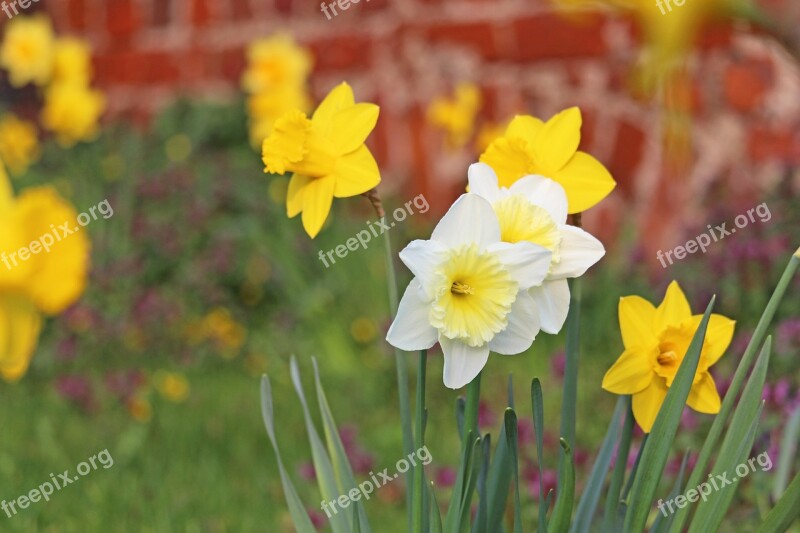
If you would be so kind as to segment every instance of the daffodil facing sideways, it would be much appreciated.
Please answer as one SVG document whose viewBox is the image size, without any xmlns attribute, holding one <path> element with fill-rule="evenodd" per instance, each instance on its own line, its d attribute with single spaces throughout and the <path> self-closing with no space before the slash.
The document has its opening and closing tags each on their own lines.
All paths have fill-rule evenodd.
<svg viewBox="0 0 800 533">
<path fill-rule="evenodd" d="M 276 121 L 270 134 L 263 142 L 262 151 L 265 172 L 282 175 L 288 172 L 294 173 L 287 191 L 287 214 L 291 219 L 301 213 L 303 226 L 312 239 L 318 234 L 329 214 L 333 198 L 342 198 L 360 195 L 377 186 L 380 181 L 380 173 L 376 161 L 364 143 L 376 124 L 379 113 L 379 106 L 369 103 L 355 103 L 352 89 L 346 82 L 333 89 L 320 104 L 311 118 L 299 110 L 290 111 Z"/>
<path fill-rule="evenodd" d="M 387 341 L 398 349 L 409 351 L 429 349 L 438 342 L 444 354 L 444 384 L 453 390 L 465 386 L 479 374 L 487 362 L 490 351 L 506 355 L 518 354 L 529 348 L 540 329 L 536 303 L 527 290 L 542 283 L 546 276 L 551 262 L 551 252 L 542 246 L 526 241 L 514 243 L 502 242 L 500 224 L 490 204 L 478 195 L 469 193 L 460 197 L 436 226 L 429 241 L 417 240 L 410 243 L 400 254 L 401 259 L 414 275 L 402 298 L 396 317 L 387 334 Z"/>
<path fill-rule="evenodd" d="M 566 224 L 567 218 L 567 198 L 563 188 L 556 181 L 540 176 L 525 176 L 516 181 L 509 187 L 500 187 L 495 171 L 483 162 L 471 165 L 468 175 L 470 191 L 486 199 L 492 206 L 499 221 L 502 241 L 512 243 L 527 241 L 541 246 L 551 251 L 551 261 L 547 275 L 542 284 L 533 287 L 528 291 L 536 303 L 541 321 L 541 329 L 548 333 L 557 334 L 565 323 L 569 309 L 570 293 L 567 279 L 580 277 L 604 256 L 605 250 L 601 242 L 583 229 Z"/>
<path fill-rule="evenodd" d="M 601 385 L 604 389 L 615 394 L 632 395 L 632 407 L 635 420 L 645 433 L 649 433 L 668 391 L 685 356 L 692 339 L 700 324 L 703 315 L 693 315 L 688 302 L 677 282 L 673 281 L 669 286 L 663 301 L 657 308 L 641 297 L 631 296 L 621 298 L 619 306 L 619 317 L 622 337 L 625 349 L 623 353 L 606 374 Z M 693 384 L 687 402 L 690 408 L 701 413 L 714 414 L 719 412 L 721 401 L 709 368 L 718 361 L 730 344 L 735 329 L 735 321 L 718 314 L 712 314 L 708 326 Z"/>
<path fill-rule="evenodd" d="M 29 188 L 15 198 L 8 178 L 0 162 L 0 267 L 0 377 L 8 381 L 16 381 L 25 374 L 36 346 L 42 321 L 41 314 L 54 315 L 60 313 L 77 300 L 84 291 L 89 265 L 89 242 L 84 232 L 74 233 L 53 244 L 47 252 L 41 245 L 35 254 L 33 243 L 42 244 L 45 235 L 52 237 L 52 228 L 69 223 L 71 227 L 77 227 L 77 211 L 50 187 Z M 20 253 L 24 248 L 27 252 L 25 260 Z"/>
<path fill-rule="evenodd" d="M 43 86 L 50 82 L 52 76 L 54 56 L 54 37 L 50 20 L 43 16 L 38 15 L 29 17 L 19 16 L 9 22 L 4 32 L 4 37 L 0 47 L 0 66 L 8 71 L 10 84 L 14 87 L 21 87 L 29 83 Z"/>
<path fill-rule="evenodd" d="M 557 114 L 546 122 L 529 115 L 517 115 L 508 126 L 503 136 L 492 142 L 480 157 L 480 161 L 489 165 L 497 174 L 501 186 L 510 187 L 516 180 L 528 175 L 539 175 L 554 180 L 565 189 L 568 201 L 568 214 L 583 212 L 597 204 L 613 190 L 616 184 L 608 170 L 591 155 L 578 150 L 581 138 L 582 115 L 578 107 L 572 107 Z"/>
</svg>

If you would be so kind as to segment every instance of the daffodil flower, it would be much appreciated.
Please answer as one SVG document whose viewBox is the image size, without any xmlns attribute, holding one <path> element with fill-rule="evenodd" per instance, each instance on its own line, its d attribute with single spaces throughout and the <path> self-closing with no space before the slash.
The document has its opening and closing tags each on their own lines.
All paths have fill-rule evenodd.
<svg viewBox="0 0 800 533">
<path fill-rule="evenodd" d="M 688 301 L 677 282 L 673 281 L 669 286 L 663 301 L 657 308 L 641 297 L 631 296 L 621 298 L 619 306 L 619 319 L 625 351 L 607 372 L 602 383 L 603 389 L 616 394 L 632 395 L 632 407 L 635 420 L 645 433 L 649 433 L 671 385 L 702 319 L 702 315 L 692 315 Z M 711 314 L 697 369 L 687 403 L 694 410 L 702 413 L 713 414 L 719 412 L 721 401 L 714 381 L 708 370 L 724 353 L 731 341 L 734 331 L 735 321 L 718 314 Z"/>
<path fill-rule="evenodd" d="M 501 242 L 500 224 L 490 204 L 478 195 L 468 193 L 459 198 L 435 228 L 429 241 L 414 240 L 400 254 L 400 258 L 415 276 L 404 293 L 395 319 L 388 332 L 387 341 L 399 349 L 409 351 L 429 349 L 439 341 L 444 354 L 444 385 L 454 389 L 461 388 L 473 380 L 487 363 L 490 350 L 505 355 L 519 354 L 529 348 L 540 328 L 537 306 L 527 290 L 543 282 L 551 261 L 551 252 L 541 246 L 525 241 L 514 243 Z"/>
<path fill-rule="evenodd" d="M 540 176 L 525 176 L 516 181 L 509 187 L 500 187 L 497 176 L 490 166 L 480 163 L 471 165 L 468 176 L 470 191 L 486 199 L 492 206 L 499 220 L 502 241 L 510 243 L 531 242 L 550 250 L 552 255 L 547 276 L 542 284 L 531 288 L 529 292 L 534 299 L 539 310 L 542 331 L 553 334 L 558 333 L 563 326 L 569 310 L 570 294 L 567 278 L 580 277 L 606 253 L 601 242 L 584 230 L 567 224 L 567 198 L 563 188 L 556 181 Z"/>
<path fill-rule="evenodd" d="M 52 76 L 54 56 L 54 37 L 51 23 L 46 17 L 39 15 L 33 16 L 19 16 L 8 23 L 0 49 L 0 66 L 8 71 L 10 84 L 14 87 L 21 87 L 29 83 L 33 83 L 39 86 L 43 86 L 50 82 Z"/>
<path fill-rule="evenodd" d="M 616 184 L 611 175 L 603 165 L 590 155 L 577 149 L 580 143 L 582 119 L 580 111 L 576 106 L 559 113 L 545 123 L 537 118 L 527 115 L 518 115 L 510 123 L 503 136 L 493 141 L 480 157 L 480 161 L 492 167 L 496 173 L 502 186 L 509 187 L 517 180 L 526 175 L 540 175 L 556 181 L 565 189 L 568 200 L 568 214 L 583 212 L 597 204 L 613 190 Z"/>
<path fill-rule="evenodd" d="M 294 173 L 288 187 L 287 200 L 287 214 L 291 218 L 301 213 L 304 228 L 312 239 L 318 234 L 328 216 L 333 199 L 356 196 L 373 189 L 380 181 L 380 173 L 376 162 L 364 142 L 377 123 L 379 107 L 369 103 L 355 103 L 352 90 L 347 83 L 342 83 L 327 95 L 310 119 L 300 110 L 291 111 L 277 120 L 269 137 L 264 140 L 262 151 L 266 172 L 282 175 L 287 172 Z"/>
</svg>

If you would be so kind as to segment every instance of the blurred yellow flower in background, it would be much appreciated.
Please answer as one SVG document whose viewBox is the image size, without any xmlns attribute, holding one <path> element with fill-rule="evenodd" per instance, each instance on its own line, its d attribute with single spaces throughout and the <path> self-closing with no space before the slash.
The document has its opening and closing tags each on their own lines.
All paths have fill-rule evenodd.
<svg viewBox="0 0 800 533">
<path fill-rule="evenodd" d="M 622 297 L 619 304 L 619 319 L 625 351 L 607 372 L 601 385 L 604 389 L 615 394 L 632 395 L 632 406 L 635 419 L 644 432 L 649 433 L 671 385 L 702 319 L 702 315 L 692 315 L 688 301 L 677 282 L 673 281 L 668 288 L 663 301 L 657 308 L 639 296 Z M 708 370 L 724 354 L 733 337 L 735 321 L 718 314 L 711 314 L 705 339 L 691 390 L 687 402 L 690 408 L 702 413 L 713 414 L 719 412 L 721 401 L 714 381 Z"/>
<path fill-rule="evenodd" d="M 328 94 L 310 119 L 301 111 L 295 110 L 286 114 L 276 121 L 273 131 L 263 144 L 262 151 L 266 172 L 283 175 L 287 172 L 293 172 L 287 194 L 287 214 L 291 219 L 302 212 L 303 227 L 312 239 L 318 234 L 329 214 L 333 199 L 360 195 L 377 186 L 381 178 L 377 163 L 364 143 L 376 124 L 380 107 L 370 103 L 355 103 L 353 92 L 349 85 L 343 82 Z"/>
<path fill-rule="evenodd" d="M 71 84 L 56 84 L 47 89 L 45 93 L 45 102 L 41 119 L 44 128 L 55 133 L 58 143 L 65 147 L 70 147 L 78 142 L 91 140 L 97 135 L 99 118 L 104 110 L 106 104 L 104 95 L 100 92 L 83 86 Z"/>
<path fill-rule="evenodd" d="M 206 338 L 213 340 L 218 346 L 226 358 L 234 357 L 245 342 L 247 335 L 247 329 L 235 320 L 229 310 L 224 308 L 219 307 L 214 309 L 203 318 L 202 325 L 202 335 Z"/>
<path fill-rule="evenodd" d="M 0 116 L 0 159 L 6 163 L 12 173 L 17 175 L 25 173 L 29 166 L 39 158 L 40 148 L 37 129 L 34 123 L 23 120 L 10 112 Z"/>
<path fill-rule="evenodd" d="M 92 72 L 91 63 L 91 52 L 89 44 L 85 40 L 69 37 L 57 39 L 55 43 L 54 56 L 53 83 L 62 84 L 67 83 L 76 84 L 84 87 L 88 86 L 90 81 Z"/>
<path fill-rule="evenodd" d="M 461 82 L 456 87 L 452 98 L 442 97 L 435 99 L 427 108 L 427 120 L 434 126 L 445 131 L 448 146 L 452 148 L 460 148 L 468 142 L 473 133 L 477 114 L 481 107 L 482 99 L 479 87 L 473 83 Z"/>
<path fill-rule="evenodd" d="M 170 401 L 178 403 L 185 401 L 189 394 L 190 388 L 188 381 L 182 374 L 171 372 L 159 372 L 156 376 L 155 384 L 156 388 L 163 397 Z"/>
<path fill-rule="evenodd" d="M 613 190 L 616 184 L 608 170 L 598 161 L 590 155 L 578 150 L 581 138 L 582 117 L 579 108 L 573 107 L 559 113 L 546 122 L 529 115 L 517 115 L 508 126 L 503 136 L 494 140 L 480 157 L 480 161 L 489 165 L 496 173 L 501 187 L 509 187 L 520 178 L 527 175 L 539 175 L 554 180 L 565 189 L 568 201 L 568 210 L 570 214 L 582 212 L 597 204 Z"/>
<path fill-rule="evenodd" d="M 247 52 L 248 65 L 242 77 L 242 87 L 247 93 L 255 94 L 282 86 L 301 86 L 305 84 L 312 67 L 313 62 L 311 54 L 305 49 L 297 45 L 292 37 L 286 34 L 278 34 L 268 38 L 257 40 L 249 45 Z"/>
<path fill-rule="evenodd" d="M 52 75 L 54 52 L 54 40 L 52 26 L 47 18 L 40 16 L 18 16 L 8 23 L 0 49 L 0 66 L 8 71 L 11 85 L 17 88 L 30 83 L 42 86 L 49 82 Z"/>
<path fill-rule="evenodd" d="M 136 421 L 144 423 L 150 421 L 152 417 L 152 407 L 149 401 L 145 396 L 137 395 L 129 399 L 126 406 L 131 417 L 135 419 Z"/>
<path fill-rule="evenodd" d="M 89 268 L 89 242 L 84 232 L 74 232 L 65 236 L 61 227 L 65 225 L 72 231 L 77 227 L 77 211 L 51 187 L 38 187 L 25 190 L 16 199 L 7 175 L 0 162 L 0 226 L 3 230 L 0 234 L 0 376 L 9 381 L 17 380 L 26 372 L 36 345 L 41 324 L 40 312 L 51 316 L 60 313 L 75 302 L 84 291 Z"/>
<path fill-rule="evenodd" d="M 247 106 L 250 123 L 250 137 L 252 145 L 258 148 L 265 138 L 271 133 L 274 122 L 284 114 L 294 109 L 298 109 L 306 113 L 311 107 L 311 100 L 304 87 L 285 86 L 287 87 L 279 87 L 269 91 L 250 96 L 247 101 Z"/>
</svg>

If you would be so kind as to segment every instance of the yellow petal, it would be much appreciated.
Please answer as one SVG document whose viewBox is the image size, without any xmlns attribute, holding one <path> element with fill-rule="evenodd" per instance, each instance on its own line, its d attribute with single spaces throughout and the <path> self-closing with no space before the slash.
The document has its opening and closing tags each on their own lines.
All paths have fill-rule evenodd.
<svg viewBox="0 0 800 533">
<path fill-rule="evenodd" d="M 657 356 L 654 346 L 653 351 L 639 348 L 626 350 L 606 373 L 603 379 L 602 388 L 616 394 L 634 394 L 640 392 L 649 386 L 654 377 L 652 366 L 653 358 Z"/>
<path fill-rule="evenodd" d="M 480 157 L 479 161 L 487 164 L 494 170 L 498 178 L 498 182 L 501 187 L 509 187 L 518 179 L 528 173 L 533 164 L 532 153 L 528 147 L 526 141 L 516 137 L 503 137 L 492 142 L 486 150 Z"/>
<path fill-rule="evenodd" d="M 702 357 L 700 364 L 704 370 L 716 363 L 728 348 L 732 340 L 736 322 L 722 315 L 716 314 L 711 314 L 707 330 Z M 697 315 L 693 317 L 698 327 L 702 319 L 702 315 Z"/>
<path fill-rule="evenodd" d="M 628 349 L 638 346 L 643 347 L 655 346 L 658 342 L 657 333 L 654 329 L 655 315 L 656 308 L 645 299 L 635 295 L 621 298 L 619 304 L 619 320 L 624 346 Z"/>
<path fill-rule="evenodd" d="M 341 110 L 333 116 L 332 123 L 331 136 L 339 154 L 346 154 L 352 152 L 364 144 L 368 136 L 375 127 L 379 114 L 379 108 L 376 104 L 364 103 L 359 103 Z"/>
<path fill-rule="evenodd" d="M 721 405 L 721 400 L 712 376 L 706 371 L 700 380 L 692 386 L 690 393 L 687 400 L 687 404 L 696 411 L 708 414 L 714 414 L 719 412 Z"/>
<path fill-rule="evenodd" d="M 654 326 L 656 331 L 660 331 L 669 326 L 676 326 L 685 320 L 692 318 L 690 306 L 682 290 L 676 281 L 672 281 L 668 287 L 663 301 L 656 310 L 654 321 Z"/>
<path fill-rule="evenodd" d="M 322 135 L 327 136 L 331 128 L 334 115 L 340 110 L 355 104 L 352 88 L 346 82 L 342 82 L 332 90 L 318 106 L 312 118 L 314 125 Z"/>
<path fill-rule="evenodd" d="M 309 177 L 298 174 L 294 174 L 291 179 L 288 186 L 286 203 L 287 205 L 287 215 L 289 218 L 293 218 L 302 211 L 305 188 L 311 180 Z"/>
<path fill-rule="evenodd" d="M 15 296 L 0 297 L 0 375 L 7 381 L 16 381 L 24 375 L 28 367 L 36 345 L 41 327 L 41 318 L 33 303 L 26 298 Z"/>
<path fill-rule="evenodd" d="M 366 146 L 362 146 L 355 151 L 338 158 L 335 171 L 336 181 L 333 196 L 340 198 L 356 196 L 368 191 L 377 186 L 381 180 L 379 168 L 374 158 Z"/>
<path fill-rule="evenodd" d="M 539 119 L 529 115 L 516 115 L 507 128 L 505 132 L 505 137 L 518 137 L 532 142 L 544 125 L 544 123 Z"/>
<path fill-rule="evenodd" d="M 536 157 L 537 162 L 550 174 L 554 173 L 563 168 L 575 154 L 580 143 L 581 135 L 582 118 L 580 110 L 575 106 L 559 113 L 546 122 L 539 130 L 532 144 Z"/>
<path fill-rule="evenodd" d="M 585 211 L 598 203 L 610 193 L 615 187 L 616 183 L 606 168 L 592 156 L 578 150 L 565 166 L 556 172 L 551 177 L 565 188 L 568 199 L 568 212 L 572 214 Z"/>
<path fill-rule="evenodd" d="M 333 175 L 327 177 L 314 179 L 310 181 L 304 190 L 302 218 L 303 227 L 311 238 L 314 238 L 320 231 L 330 211 L 333 198 L 333 193 L 336 179 Z"/>
<path fill-rule="evenodd" d="M 664 401 L 668 389 L 663 378 L 656 377 L 646 389 L 632 396 L 632 408 L 635 420 L 645 433 L 649 433 L 660 409 Z"/>
</svg>

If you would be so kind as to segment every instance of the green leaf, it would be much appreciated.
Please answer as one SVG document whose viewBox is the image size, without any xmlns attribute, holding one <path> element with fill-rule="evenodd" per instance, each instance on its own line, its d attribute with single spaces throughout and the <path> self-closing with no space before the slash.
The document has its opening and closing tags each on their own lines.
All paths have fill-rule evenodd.
<svg viewBox="0 0 800 533">
<path fill-rule="evenodd" d="M 536 442 L 537 454 L 537 460 L 539 471 L 539 512 L 537 530 L 539 533 L 543 533 L 547 531 L 547 511 L 549 507 L 546 496 L 544 492 L 543 442 L 544 424 L 543 395 L 541 385 L 538 378 L 534 378 L 531 383 L 531 395 L 533 419 Z"/>
<path fill-rule="evenodd" d="M 773 500 L 778 501 L 786 488 L 789 478 L 790 473 L 796 457 L 798 442 L 800 442 L 800 409 L 796 409 L 791 416 L 783 432 L 779 449 L 779 456 L 776 465 L 776 470 L 774 476 L 774 483 L 772 493 Z"/>
<path fill-rule="evenodd" d="M 560 438 L 560 442 L 565 458 L 559 476 L 560 481 L 552 516 L 548 526 L 548 532 L 555 533 L 561 533 L 567 531 L 569 527 L 574 503 L 575 481 L 575 475 L 573 457 L 570 447 L 564 438 Z"/>
<path fill-rule="evenodd" d="M 563 383 L 563 389 L 560 434 L 572 446 L 576 444 L 575 434 L 578 372 L 579 366 L 580 332 L 581 278 L 570 280 L 570 299 L 569 310 L 566 325 L 566 356 Z M 559 452 L 559 471 L 561 471 L 565 457 L 563 447 Z M 559 478 L 558 487 L 562 486 Z"/>
<path fill-rule="evenodd" d="M 684 455 L 680 468 L 672 489 L 668 497 L 668 501 L 673 500 L 683 491 L 683 480 L 690 453 L 688 450 Z M 660 510 L 650 530 L 650 533 L 659 533 L 668 529 L 674 517 L 673 513 L 667 513 L 666 509 Z"/>
<path fill-rule="evenodd" d="M 709 320 L 715 301 L 714 296 L 707 308 L 671 386 L 660 409 L 642 453 L 641 463 L 637 471 L 630 497 L 630 503 L 625 517 L 624 532 L 639 532 L 644 530 L 654 497 L 675 436 L 693 383 Z"/>
<path fill-rule="evenodd" d="M 471 501 L 474 484 L 471 489 L 468 482 L 473 468 L 471 461 L 474 454 L 475 440 L 480 441 L 477 424 L 477 416 L 480 392 L 481 372 L 467 385 L 467 397 L 465 402 L 459 399 L 456 405 L 456 414 L 462 440 L 462 458 L 453 489 L 450 503 L 445 520 L 445 530 L 449 532 L 458 531 L 462 522 L 463 507 L 465 500 L 468 507 Z"/>
<path fill-rule="evenodd" d="M 305 508 L 297 493 L 283 464 L 275 435 L 274 422 L 274 413 L 271 386 L 268 377 L 264 375 L 261 381 L 261 397 L 262 415 L 268 436 L 275 453 L 283 490 L 292 521 L 298 533 L 316 533 L 316 529 L 313 525 Z"/>
<path fill-rule="evenodd" d="M 631 396 L 624 396 L 626 404 L 626 416 L 617 450 L 614 469 L 609 485 L 606 497 L 606 502 L 603 521 L 601 527 L 602 533 L 615 533 L 619 531 L 621 527 L 621 522 L 618 518 L 618 509 L 620 506 L 620 496 L 627 466 L 627 461 L 630 449 L 634 420 L 631 408 Z"/>
<path fill-rule="evenodd" d="M 782 300 L 794 274 L 800 264 L 800 257 L 793 255 L 779 281 L 760 319 L 735 373 L 721 406 L 720 412 L 716 416 L 702 447 L 694 469 L 687 482 L 687 486 L 697 486 L 705 474 L 712 455 L 717 449 L 718 442 L 730 414 L 735 405 L 742 386 L 749 372 L 757 353 L 765 339 L 767 331 Z M 689 514 L 688 506 L 676 512 L 675 519 L 670 530 L 671 533 L 682 533 Z"/>
<path fill-rule="evenodd" d="M 504 425 L 506 436 L 507 444 L 510 454 L 512 475 L 512 479 L 514 494 L 514 533 L 522 533 L 521 507 L 519 481 L 518 464 L 518 430 L 516 414 L 512 408 L 507 408 L 504 417 Z"/>
<path fill-rule="evenodd" d="M 322 418 L 325 437 L 335 476 L 340 485 L 342 495 L 357 486 L 354 474 L 334 419 L 323 388 L 316 359 L 312 358 L 318 402 Z M 359 531 L 370 533 L 371 530 L 362 501 L 354 501 L 352 504 L 357 517 Z"/>
<path fill-rule="evenodd" d="M 430 482 L 428 489 L 429 495 L 430 525 L 431 529 L 431 533 L 442 533 L 442 521 L 439 506 L 435 494 L 435 488 L 433 482 Z"/>
<path fill-rule="evenodd" d="M 416 451 L 421 450 L 425 446 L 424 439 L 426 416 L 425 390 L 426 380 L 427 352 L 423 349 L 419 354 L 417 382 L 416 411 Z M 414 531 L 423 531 L 424 515 L 424 507 L 423 503 L 425 494 L 425 487 L 424 466 L 421 462 L 417 461 L 415 465 L 413 474 L 414 476 L 413 507 L 412 514 L 414 526 Z"/>
<path fill-rule="evenodd" d="M 785 533 L 789 528 L 800 516 L 800 474 L 797 474 L 781 498 L 769 513 L 760 527 L 758 533 Z"/>
<path fill-rule="evenodd" d="M 306 428 L 311 446 L 313 463 L 321 495 L 325 502 L 330 502 L 349 491 L 350 487 L 345 488 L 343 483 L 337 479 L 330 459 L 313 423 L 304 393 L 296 358 L 292 356 L 290 363 L 290 372 L 292 381 L 301 403 L 304 415 Z M 335 533 L 343 533 L 352 531 L 352 525 L 348 514 L 333 506 L 335 511 L 330 518 L 331 527 Z"/>
<path fill-rule="evenodd" d="M 487 500 L 487 479 L 491 449 L 491 441 L 490 434 L 487 433 L 482 440 L 481 463 L 478 475 L 477 483 L 478 503 L 478 507 L 472 528 L 472 532 L 476 533 L 488 531 Z"/>
<path fill-rule="evenodd" d="M 490 465 L 487 494 L 487 511 L 488 515 L 487 524 L 489 531 L 500 531 L 509 491 L 512 476 L 510 459 L 506 436 L 505 423 L 501 427 L 494 456 Z M 513 388 L 512 379 L 509 374 L 508 383 L 508 407 L 513 408 Z"/>
<path fill-rule="evenodd" d="M 614 448 L 620 432 L 622 418 L 627 406 L 625 396 L 619 396 L 612 419 L 589 477 L 584 488 L 582 496 L 579 502 L 571 530 L 575 533 L 588 533 L 590 525 L 594 523 L 594 516 L 611 460 Z"/>
<path fill-rule="evenodd" d="M 483 448 L 481 444 L 481 439 L 478 437 L 472 441 L 471 452 L 467 460 L 465 469 L 466 473 L 463 495 L 459 506 L 460 512 L 454 531 L 465 533 L 469 530 L 472 497 L 476 486 L 480 468 L 483 462 L 482 458 Z M 467 438 L 471 438 L 472 432 L 470 431 Z"/>
</svg>

